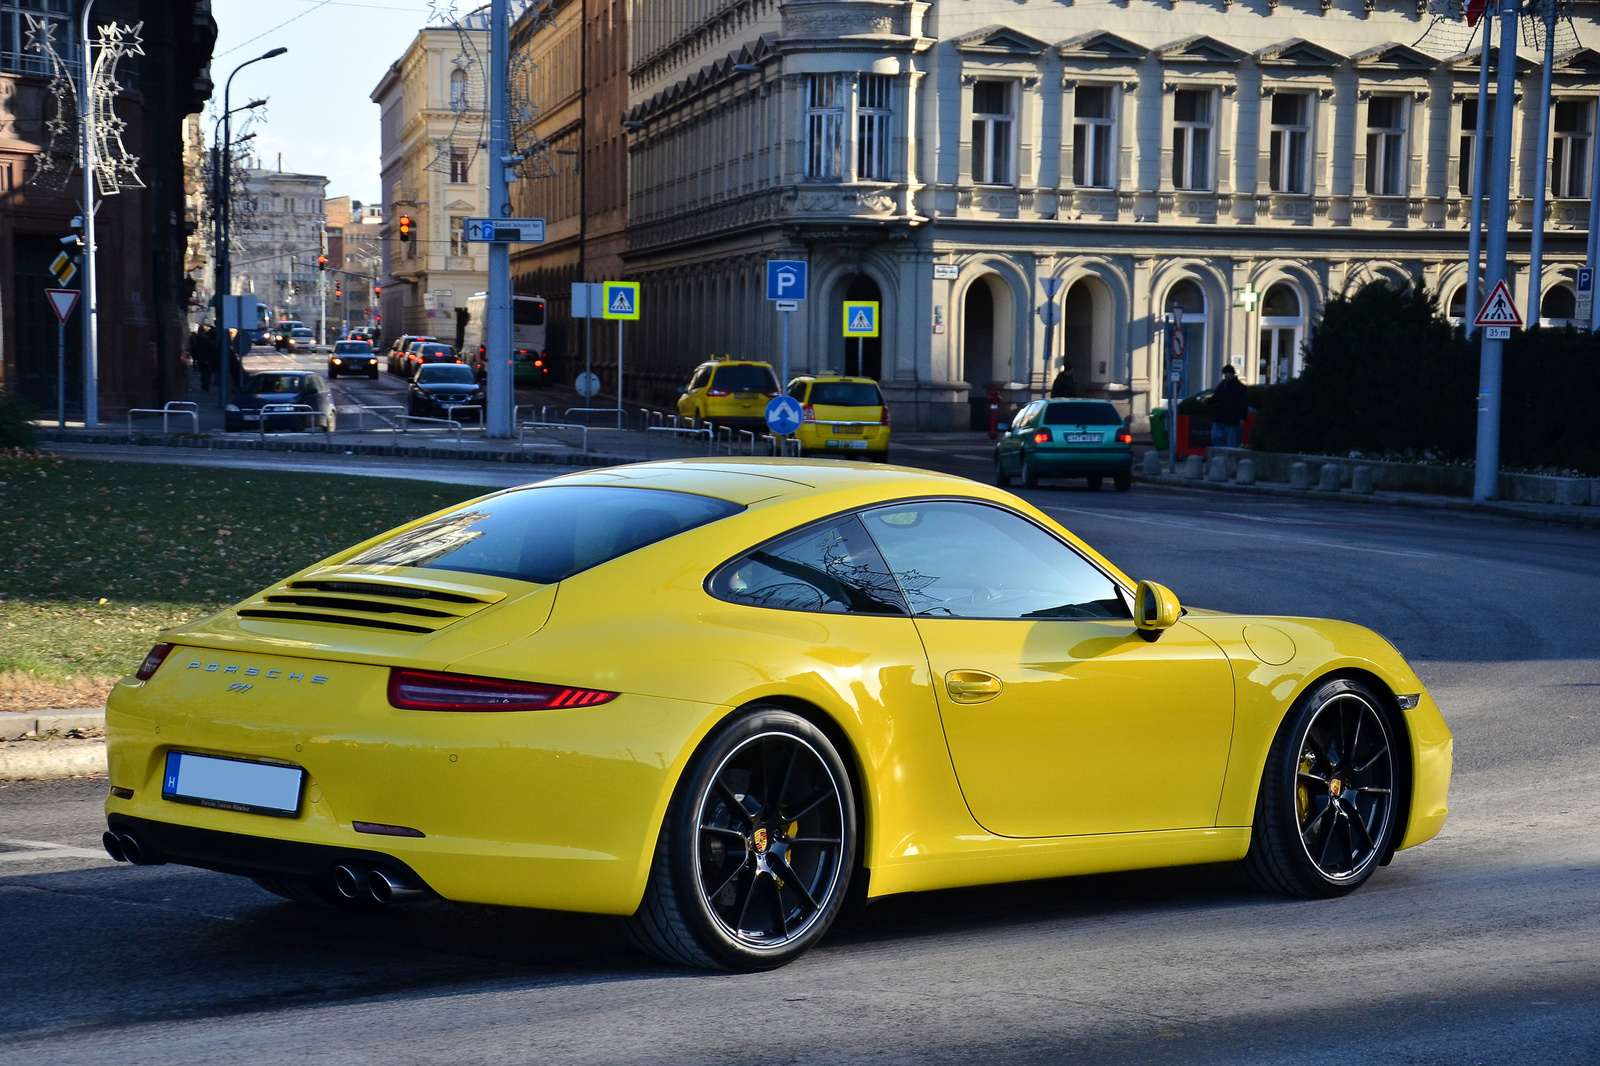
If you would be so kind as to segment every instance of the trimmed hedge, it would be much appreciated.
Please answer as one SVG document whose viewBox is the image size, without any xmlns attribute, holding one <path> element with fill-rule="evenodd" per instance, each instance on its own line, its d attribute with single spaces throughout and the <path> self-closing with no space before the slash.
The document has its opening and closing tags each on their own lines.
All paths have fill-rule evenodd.
<svg viewBox="0 0 1600 1066">
<path fill-rule="evenodd" d="M 0 448 L 20 448 L 31 449 L 35 445 L 37 437 L 36 428 L 32 420 L 36 417 L 30 406 L 22 398 L 0 389 Z"/>
<path fill-rule="evenodd" d="M 1350 296 L 1330 300 L 1307 345 L 1304 373 L 1298 378 L 1268 391 L 1261 399 L 1252 445 L 1259 450 L 1334 455 L 1358 452 L 1400 459 L 1472 460 L 1476 449 L 1479 338 L 1468 338 L 1439 313 L 1437 298 L 1419 286 L 1406 291 L 1375 283 Z M 1501 466 L 1522 469 L 1570 469 L 1600 475 L 1600 422 L 1592 412 L 1600 386 L 1600 338 L 1582 330 L 1537 328 L 1517 333 L 1504 345 L 1501 444 Z"/>
</svg>

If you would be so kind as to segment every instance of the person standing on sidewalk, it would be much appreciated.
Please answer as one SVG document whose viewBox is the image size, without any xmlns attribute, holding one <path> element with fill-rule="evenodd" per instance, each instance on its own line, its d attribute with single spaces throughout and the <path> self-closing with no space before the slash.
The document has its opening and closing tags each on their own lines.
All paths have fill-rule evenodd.
<svg viewBox="0 0 1600 1066">
<path fill-rule="evenodd" d="M 1074 398 L 1078 396 L 1079 392 L 1074 369 L 1070 363 L 1065 363 L 1053 382 L 1050 392 L 1050 398 Z"/>
<path fill-rule="evenodd" d="M 1230 364 L 1222 367 L 1222 377 L 1211 398 L 1213 410 L 1211 441 L 1213 445 L 1238 448 L 1241 444 L 1243 424 L 1248 415 L 1249 400 L 1246 388 L 1238 379 L 1234 367 Z"/>
</svg>

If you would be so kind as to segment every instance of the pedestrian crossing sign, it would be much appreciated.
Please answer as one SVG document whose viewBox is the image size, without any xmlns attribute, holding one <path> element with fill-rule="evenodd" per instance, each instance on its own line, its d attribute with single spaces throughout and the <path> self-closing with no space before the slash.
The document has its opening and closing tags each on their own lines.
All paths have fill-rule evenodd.
<svg viewBox="0 0 1600 1066">
<path fill-rule="evenodd" d="M 879 303 L 875 301 L 845 301 L 843 305 L 843 334 L 846 338 L 855 337 L 879 337 Z"/>
<path fill-rule="evenodd" d="M 1522 327 L 1523 320 L 1516 306 L 1507 283 L 1501 279 L 1490 292 L 1475 320 L 1474 324 L 1481 327 Z"/>
<path fill-rule="evenodd" d="M 639 284 L 635 282 L 619 282 L 607 281 L 602 283 L 603 309 L 603 318 L 618 320 L 636 320 L 640 319 L 639 294 Z"/>
</svg>

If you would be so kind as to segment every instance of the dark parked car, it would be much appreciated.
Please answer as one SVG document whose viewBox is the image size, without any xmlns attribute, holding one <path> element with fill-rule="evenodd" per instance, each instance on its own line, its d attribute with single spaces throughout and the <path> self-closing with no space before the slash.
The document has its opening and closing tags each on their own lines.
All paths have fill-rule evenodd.
<svg viewBox="0 0 1600 1066">
<path fill-rule="evenodd" d="M 375 380 L 379 375 L 377 358 L 368 342 L 364 340 L 346 340 L 337 342 L 329 357 L 328 368 L 328 377 L 333 380 L 343 374 L 362 374 Z"/>
<path fill-rule="evenodd" d="M 331 432 L 334 427 L 335 413 L 329 388 L 320 375 L 307 371 L 273 371 L 253 374 L 246 379 L 225 410 L 226 429 L 231 432 L 260 429 L 262 417 L 266 418 L 266 429 L 273 431 L 294 431 L 325 428 Z M 306 411 L 262 414 L 262 407 L 277 404 L 298 404 L 326 414 L 326 420 Z"/>
<path fill-rule="evenodd" d="M 472 367 L 456 362 L 432 362 L 419 367 L 408 390 L 408 413 L 415 416 L 464 420 L 481 420 L 485 394 Z M 460 417 L 452 412 L 463 406 L 476 406 L 477 410 L 461 412 Z"/>
<path fill-rule="evenodd" d="M 408 368 L 406 354 L 413 341 L 433 341 L 437 339 L 429 336 L 403 334 L 397 337 L 388 352 L 388 369 L 391 374 L 395 374 L 405 377 L 408 382 L 412 376 L 411 368 Z"/>
</svg>

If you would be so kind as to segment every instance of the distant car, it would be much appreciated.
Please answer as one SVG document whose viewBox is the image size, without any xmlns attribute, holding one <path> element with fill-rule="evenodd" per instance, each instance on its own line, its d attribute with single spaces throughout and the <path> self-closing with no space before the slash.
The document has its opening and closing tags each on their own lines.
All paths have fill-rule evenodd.
<svg viewBox="0 0 1600 1066">
<path fill-rule="evenodd" d="M 368 331 L 360 329 L 352 329 L 347 332 L 344 339 L 354 341 L 365 341 L 372 345 L 374 340 L 372 334 Z"/>
<path fill-rule="evenodd" d="M 308 430 L 314 428 L 333 430 L 336 416 L 328 386 L 319 374 L 309 371 L 271 371 L 253 374 L 245 380 L 225 409 L 226 431 L 233 432 L 261 428 L 262 417 L 266 419 L 266 429 L 276 431 Z M 308 406 L 311 411 L 262 414 L 263 407 L 277 404 L 294 404 Z M 316 416 L 312 411 L 325 413 L 326 419 Z"/>
<path fill-rule="evenodd" d="M 286 346 L 290 351 L 303 350 L 312 350 L 316 344 L 315 332 L 306 327 L 299 327 L 290 331 Z"/>
<path fill-rule="evenodd" d="M 413 416 L 481 420 L 485 392 L 472 368 L 459 362 L 430 362 L 419 367 L 408 389 L 407 412 Z M 460 416 L 452 413 L 462 406 L 477 406 L 478 411 L 462 411 Z"/>
<path fill-rule="evenodd" d="M 291 348 L 291 338 L 294 330 L 306 328 L 302 322 L 295 320 L 285 320 L 278 323 L 272 335 L 274 348 L 278 350 L 286 350 Z"/>
<path fill-rule="evenodd" d="M 462 363 L 463 361 L 450 345 L 437 342 L 424 342 L 415 346 L 414 353 L 417 366 L 439 363 Z"/>
<path fill-rule="evenodd" d="M 429 336 L 404 334 L 396 338 L 389 351 L 388 368 L 390 373 L 402 376 L 408 381 L 412 378 L 412 369 L 408 364 L 407 354 L 412 344 L 418 341 L 436 341 L 436 338 Z"/>
<path fill-rule="evenodd" d="M 779 384 L 770 363 L 743 360 L 723 359 L 709 361 L 697 367 L 688 385 L 681 388 L 677 408 L 680 416 L 697 426 L 706 424 L 765 429 L 765 412 L 768 402 L 780 394 Z"/>
<path fill-rule="evenodd" d="M 1040 477 L 1084 477 L 1091 492 L 1099 490 L 1105 477 L 1111 477 L 1118 492 L 1129 491 L 1132 483 L 1132 437 L 1119 410 L 1109 401 L 1085 399 L 1036 400 L 1019 411 L 997 444 L 995 455 L 995 481 L 1001 487 L 1009 485 L 1013 477 L 1020 477 L 1025 487 L 1037 487 Z"/>
<path fill-rule="evenodd" d="M 274 337 L 274 331 L 269 327 L 261 327 L 259 328 L 247 331 L 253 344 L 272 344 Z"/>
<path fill-rule="evenodd" d="M 370 344 L 365 340 L 344 340 L 336 343 L 329 357 L 328 368 L 328 378 L 336 379 L 342 374 L 358 373 L 374 379 L 379 376 L 378 362 Z"/>
<path fill-rule="evenodd" d="M 886 461 L 890 435 L 889 410 L 875 381 L 865 377 L 818 376 L 797 378 L 789 384 L 788 394 L 801 403 L 804 422 L 796 432 L 803 454 L 831 454 L 845 456 L 858 453 L 879 461 Z"/>
</svg>

